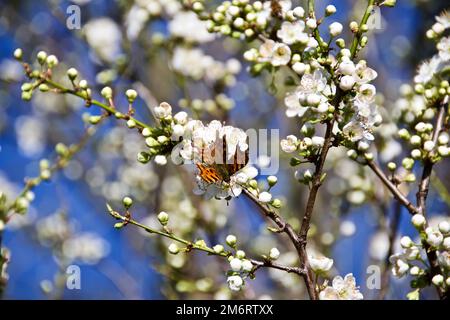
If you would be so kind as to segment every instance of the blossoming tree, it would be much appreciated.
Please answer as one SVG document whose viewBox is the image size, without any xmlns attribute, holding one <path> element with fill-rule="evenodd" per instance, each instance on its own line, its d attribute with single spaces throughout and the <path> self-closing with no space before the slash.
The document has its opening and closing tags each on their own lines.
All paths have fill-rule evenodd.
<svg viewBox="0 0 450 320">
<path fill-rule="evenodd" d="M 433 287 L 432 297 L 448 299 L 450 284 L 450 223 L 448 216 L 437 224 L 429 223 L 430 187 L 434 179 L 438 190 L 446 189 L 434 169 L 449 158 L 449 119 L 450 15 L 444 11 L 426 33 L 427 39 L 435 44 L 435 55 L 420 64 L 413 79 L 399 88 L 400 97 L 394 104 L 385 104 L 375 85 L 379 73 L 363 57 L 371 36 L 370 22 L 377 10 L 389 10 L 396 2 L 367 0 L 358 21 L 352 21 L 346 26 L 333 18 L 338 8 L 330 3 L 322 13 L 316 9 L 314 0 L 307 1 L 304 7 L 284 0 L 260 1 L 238 0 L 209 3 L 199 0 L 169 1 L 134 1 L 128 9 L 125 22 L 129 42 L 137 41 L 147 25 L 160 18 L 167 22 L 168 35 L 154 34 L 151 43 L 153 54 L 166 54 L 181 97 L 176 103 L 157 102 L 158 85 L 144 85 L 136 68 L 133 88 L 121 91 L 112 85 L 113 79 L 128 74 L 110 40 L 90 30 L 112 22 L 93 21 L 85 25 L 86 39 L 100 60 L 118 66 L 97 74 L 97 82 L 106 84 L 100 88 L 84 79 L 76 68 L 62 66 L 56 56 L 39 50 L 34 61 L 29 62 L 23 49 L 15 49 L 14 58 L 21 63 L 28 80 L 22 84 L 22 100 L 29 101 L 36 95 L 72 96 L 83 101 L 90 111 L 82 116 L 87 128 L 82 142 L 72 145 L 56 144 L 56 161 L 41 160 L 39 177 L 27 179 L 23 190 L 16 198 L 8 198 L 2 193 L 0 200 L 1 231 L 17 215 L 26 214 L 32 200 L 32 190 L 70 164 L 100 126 L 110 118 L 115 118 L 122 131 L 122 144 L 135 152 L 130 159 L 126 179 L 134 181 L 138 188 L 128 188 L 130 194 L 105 199 L 107 210 L 117 221 L 114 227 L 132 233 L 138 229 L 155 236 L 167 261 L 159 267 L 169 277 L 177 272 L 183 275 L 171 284 L 178 292 L 215 292 L 210 297 L 225 298 L 249 292 L 264 268 L 293 297 L 315 299 L 363 299 L 363 295 L 352 273 L 340 275 L 329 250 L 333 243 L 333 233 L 323 231 L 333 224 L 332 216 L 325 217 L 324 210 L 337 210 L 335 220 L 343 206 L 320 197 L 321 193 L 357 206 L 366 203 L 383 210 L 375 214 L 381 218 L 388 245 L 379 259 L 384 270 L 380 275 L 379 298 L 384 298 L 390 286 L 390 269 L 396 278 L 410 277 L 408 299 L 418 299 L 426 288 Z M 241 57 L 245 60 L 246 71 L 258 81 L 270 80 L 265 90 L 278 98 L 275 108 L 283 110 L 291 132 L 279 142 L 282 161 L 289 162 L 290 166 L 278 174 L 262 175 L 271 159 L 267 155 L 253 156 L 258 145 L 246 130 L 251 126 L 231 126 L 229 114 L 234 105 L 233 88 L 241 71 Z M 256 241 L 268 242 L 264 250 L 252 247 L 245 229 L 233 228 L 238 232 L 216 237 L 226 225 L 238 197 L 252 204 L 250 214 L 264 218 L 266 229 Z M 195 281 L 197 273 L 185 266 L 191 257 L 201 264 L 208 258 L 224 271 Z M 231 41 L 236 48 L 223 61 L 204 52 L 210 43 Z M 135 208 L 146 201 L 149 193 L 160 194 L 152 205 L 156 213 L 146 220 L 136 219 Z M 416 234 L 413 238 L 399 235 L 398 222 L 401 212 L 408 212 Z M 292 205 L 284 180 L 303 185 L 304 202 Z M 354 223 L 340 220 L 340 233 L 350 235 L 354 233 Z M 5 286 L 8 255 L 4 249 L 0 263 Z M 140 110 L 143 102 L 150 106 L 151 120 L 143 120 Z M 149 181 L 165 180 L 149 189 L 149 183 L 138 184 L 140 178 L 150 174 Z M 386 214 L 392 203 L 396 212 L 388 219 Z M 150 173 L 163 168 L 175 173 Z M 274 190 L 279 187 L 286 194 L 275 196 Z M 229 292 L 215 283 L 227 284 Z M 202 85 L 203 89 L 193 90 L 193 85 Z M 374 238 L 374 246 L 383 240 Z M 239 224 L 240 214 L 233 219 Z M 204 252 L 194 256 L 193 251 Z M 197 97 L 191 94 L 206 93 Z"/>
</svg>

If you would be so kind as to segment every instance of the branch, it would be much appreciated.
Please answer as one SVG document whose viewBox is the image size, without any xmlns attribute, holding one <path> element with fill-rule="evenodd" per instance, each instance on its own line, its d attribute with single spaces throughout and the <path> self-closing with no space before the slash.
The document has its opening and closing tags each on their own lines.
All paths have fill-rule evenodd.
<svg viewBox="0 0 450 320">
<path fill-rule="evenodd" d="M 166 231 L 162 231 L 146 226 L 127 216 L 124 216 L 119 213 L 115 211 L 108 205 L 107 205 L 109 213 L 115 218 L 121 220 L 125 223 L 134 225 L 142 229 L 151 234 L 156 234 L 161 236 L 175 241 L 185 245 L 187 249 L 187 251 L 192 250 L 202 251 L 212 255 L 228 258 L 231 254 L 230 252 L 224 251 L 220 253 L 215 252 L 213 248 L 207 246 L 199 245 L 195 243 L 177 236 L 172 233 Z M 261 268 L 271 268 L 285 271 L 289 273 L 295 273 L 299 275 L 303 275 L 304 271 L 300 268 L 281 265 L 269 260 L 262 261 L 254 259 L 249 259 L 255 267 L 253 272 Z"/>
<path fill-rule="evenodd" d="M 432 155 L 431 153 L 425 161 L 422 176 L 419 182 L 419 189 L 417 193 L 417 205 L 419 213 L 426 217 L 426 201 L 428 196 L 429 190 L 430 179 L 432 171 L 434 164 L 431 159 Z M 447 95 L 439 104 L 439 111 L 434 130 L 432 140 L 436 146 L 438 139 L 439 135 L 442 131 L 445 118 L 446 108 L 449 98 Z M 430 266 L 431 273 L 430 278 L 434 277 L 433 276 L 441 273 L 440 267 L 437 259 L 437 255 L 436 250 L 432 249 L 428 242 L 422 239 L 422 244 L 426 253 Z M 442 299 L 444 296 L 444 292 L 439 288 L 437 288 L 439 296 Z"/>
<path fill-rule="evenodd" d="M 267 218 L 276 224 L 279 228 L 279 232 L 283 232 L 286 233 L 294 246 L 299 256 L 301 265 L 299 269 L 304 280 L 310 299 L 314 300 L 318 299 L 317 293 L 315 289 L 314 278 L 312 274 L 312 270 L 309 268 L 309 264 L 304 262 L 307 257 L 306 251 L 299 236 L 290 224 L 283 220 L 276 212 L 265 206 L 261 204 L 257 198 L 249 191 L 245 189 L 243 189 L 244 194 L 259 208 L 261 213 Z"/>
<path fill-rule="evenodd" d="M 398 232 L 398 228 L 400 220 L 402 204 L 400 202 L 396 202 L 392 220 L 389 226 L 386 221 L 386 229 L 389 230 L 388 240 L 389 242 L 389 247 L 388 252 L 385 258 L 384 264 L 384 268 L 381 279 L 381 283 L 382 283 L 378 298 L 380 300 L 384 300 L 389 288 L 390 274 L 389 266 L 390 264 L 389 258 L 394 252 L 395 239 L 396 239 Z"/>
<path fill-rule="evenodd" d="M 350 50 L 351 54 L 351 59 L 355 58 L 358 51 L 358 46 L 362 37 L 363 33 L 361 29 L 359 30 L 358 30 L 352 42 Z M 359 29 L 362 25 L 366 24 L 370 16 L 373 9 L 374 4 L 374 0 L 368 0 L 368 3 L 366 9 L 362 18 L 359 25 Z"/>
<path fill-rule="evenodd" d="M 420 213 L 425 216 L 426 214 L 426 201 L 428 194 L 429 190 L 430 178 L 432 171 L 434 163 L 430 158 L 433 155 L 430 155 L 425 161 L 423 170 L 422 177 L 419 183 L 419 189 L 417 193 L 417 204 L 419 212 Z M 449 99 L 447 95 L 442 101 L 439 106 L 439 111 L 434 130 L 432 138 L 434 145 L 438 145 L 437 144 L 438 139 L 443 127 L 445 117 L 446 107 Z"/>
<path fill-rule="evenodd" d="M 367 164 L 372 170 L 380 179 L 383 183 L 391 192 L 396 199 L 406 207 L 411 214 L 415 214 L 419 212 L 419 209 L 408 200 L 407 198 L 397 187 L 385 174 L 379 166 L 372 160 L 367 160 Z"/>
</svg>

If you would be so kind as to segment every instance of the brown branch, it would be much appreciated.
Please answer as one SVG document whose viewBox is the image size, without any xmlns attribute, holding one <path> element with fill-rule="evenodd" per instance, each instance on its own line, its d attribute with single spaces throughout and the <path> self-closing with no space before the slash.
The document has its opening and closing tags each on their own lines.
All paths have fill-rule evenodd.
<svg viewBox="0 0 450 320">
<path fill-rule="evenodd" d="M 305 248 L 302 244 L 302 242 L 293 227 L 288 223 L 281 218 L 276 212 L 265 206 L 261 204 L 257 198 L 248 190 L 244 189 L 243 191 L 246 196 L 259 208 L 263 216 L 274 222 L 279 229 L 280 232 L 286 233 L 289 238 L 294 246 L 299 256 L 301 265 L 298 269 L 302 273 L 298 273 L 303 277 L 310 299 L 315 300 L 318 298 L 317 293 L 315 289 L 314 278 L 308 264 L 303 261 L 307 256 Z"/>
<path fill-rule="evenodd" d="M 419 189 L 417 193 L 417 205 L 419 213 L 426 217 L 426 201 L 428 196 L 430 180 L 431 175 L 434 164 L 431 158 L 434 154 L 430 154 L 428 158 L 424 161 L 424 165 L 421 179 L 419 182 Z M 439 104 L 439 111 L 432 138 L 435 145 L 437 144 L 438 138 L 443 128 L 448 100 L 449 100 L 447 95 Z M 440 267 L 437 258 L 436 250 L 432 249 L 430 245 L 424 240 L 422 240 L 422 244 L 426 253 L 430 266 L 431 273 L 430 276 L 430 280 L 433 276 L 441 273 Z M 444 292 L 440 288 L 436 288 L 441 299 L 445 296 Z"/>
<path fill-rule="evenodd" d="M 419 212 L 420 213 L 425 216 L 426 214 L 426 200 L 428 195 L 429 189 L 430 179 L 434 163 L 431 160 L 429 156 L 425 161 L 423 170 L 422 177 L 419 183 L 419 189 L 417 193 L 417 204 Z M 440 104 L 439 107 L 439 111 L 432 139 L 435 145 L 437 145 L 438 138 L 442 130 L 445 117 L 446 110 L 446 106 L 448 102 L 448 97 L 447 95 Z"/>
<path fill-rule="evenodd" d="M 395 208 L 391 223 L 389 226 L 386 222 L 386 227 L 389 231 L 388 239 L 389 243 L 389 247 L 388 252 L 385 258 L 384 264 L 384 268 L 381 279 L 381 283 L 382 283 L 378 298 L 380 300 L 384 300 L 389 288 L 390 276 L 390 272 L 389 267 L 390 263 L 389 258 L 394 252 L 395 240 L 397 236 L 399 223 L 400 221 L 402 204 L 398 200 L 395 204 Z"/>
<path fill-rule="evenodd" d="M 392 194 L 402 205 L 406 207 L 411 214 L 414 214 L 419 213 L 419 209 L 408 200 L 407 198 L 397 187 L 386 175 L 382 170 L 374 161 L 370 160 L 371 161 L 367 161 L 367 164 L 372 171 L 377 175 L 386 187 L 390 190 Z"/>
</svg>

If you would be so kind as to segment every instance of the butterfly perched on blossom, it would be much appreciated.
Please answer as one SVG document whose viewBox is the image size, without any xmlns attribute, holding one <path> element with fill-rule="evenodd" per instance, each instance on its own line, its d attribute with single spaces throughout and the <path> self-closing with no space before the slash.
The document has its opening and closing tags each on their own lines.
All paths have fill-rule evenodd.
<svg viewBox="0 0 450 320">
<path fill-rule="evenodd" d="M 209 150 L 210 152 L 209 159 L 214 159 L 214 161 L 205 160 L 205 150 L 201 149 L 201 155 L 200 162 L 195 163 L 200 173 L 198 174 L 202 181 L 208 184 L 223 183 L 221 182 L 229 183 L 232 176 L 247 165 L 249 157 L 248 154 L 248 149 L 242 153 L 238 147 L 230 158 L 227 148 L 226 136 L 224 134 L 220 144 L 220 139 L 218 139 L 219 143 L 214 144 L 213 148 Z"/>
</svg>

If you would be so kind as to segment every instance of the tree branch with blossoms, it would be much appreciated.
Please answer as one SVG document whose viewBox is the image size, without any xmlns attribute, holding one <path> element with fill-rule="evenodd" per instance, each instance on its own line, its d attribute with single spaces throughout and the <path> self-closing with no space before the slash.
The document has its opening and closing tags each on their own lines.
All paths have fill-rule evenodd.
<svg viewBox="0 0 450 320">
<path fill-rule="evenodd" d="M 179 87 L 184 95 L 180 106 L 189 106 L 193 117 L 184 111 L 174 112 L 172 105 L 166 102 L 151 107 L 154 123 L 150 125 L 134 116 L 138 92 L 131 88 L 124 93 L 129 104 L 124 108 L 116 107 L 115 90 L 106 85 L 100 92 L 102 99 L 95 99 L 96 94 L 74 67 L 65 72 L 71 87 L 53 79 L 53 72 L 58 63 L 58 58 L 41 51 L 36 55 L 36 64 L 24 63 L 22 49 L 17 49 L 14 54 L 21 63 L 29 80 L 22 85 L 22 98 L 28 102 L 36 90 L 81 98 L 87 107 L 96 106 L 103 114 L 86 116 L 87 121 L 94 126 L 111 115 L 122 121 L 145 142 L 145 149 L 138 153 L 137 161 L 143 164 L 151 162 L 164 167 L 170 158 L 178 166 L 195 165 L 195 196 L 203 196 L 210 201 L 221 200 L 228 202 L 242 194 L 256 206 L 263 217 L 275 226 L 267 227 L 273 234 L 286 234 L 295 250 L 299 266 L 275 262 L 281 254 L 275 246 L 260 259 L 249 258 L 244 250 L 237 247 L 238 238 L 230 233 L 225 240 L 229 250 L 222 244 L 210 246 L 201 238 L 194 241 L 186 240 L 192 236 L 179 235 L 168 227 L 169 215 L 163 210 L 156 215 L 162 229 L 153 228 L 132 218 L 130 209 L 133 203 L 131 197 L 123 197 L 124 214 L 120 213 L 107 204 L 109 215 L 120 221 L 114 225 L 119 230 L 129 224 L 173 242 L 168 245 L 168 252 L 174 255 L 194 250 L 228 259 L 227 284 L 232 291 L 242 291 L 246 279 L 253 279 L 258 269 L 267 268 L 295 274 L 302 278 L 310 299 L 363 299 L 353 274 L 336 275 L 329 286 L 330 275 L 334 261 L 322 254 L 314 244 L 311 233 L 321 187 L 332 170 L 328 170 L 330 154 L 343 150 L 347 160 L 351 159 L 372 182 L 383 186 L 412 216 L 411 221 L 418 232 L 419 240 L 415 241 L 405 236 L 400 240 L 403 252 L 388 257 L 395 276 L 400 277 L 408 274 L 412 277 L 410 299 L 419 298 L 420 290 L 430 285 L 436 288 L 441 299 L 448 297 L 450 285 L 450 223 L 446 221 L 440 223 L 437 229 L 427 222 L 427 203 L 431 177 L 436 164 L 449 156 L 448 98 L 450 87 L 446 73 L 449 67 L 448 38 L 443 35 L 450 26 L 450 16 L 444 13 L 426 35 L 437 43 L 438 54 L 419 68 L 414 87 L 404 91 L 403 109 L 399 112 L 397 137 L 404 140 L 405 149 L 411 147 L 410 154 L 403 158 L 401 171 L 393 161 L 387 164 L 388 174 L 384 173 L 383 164 L 378 157 L 377 139 L 381 140 L 383 119 L 376 88 L 373 84 L 378 75 L 359 55 L 368 42 L 369 20 L 375 7 L 393 7 L 396 1 L 368 1 L 359 23 L 353 20 L 348 27 L 352 35 L 349 46 L 341 35 L 345 27 L 335 20 L 328 25 L 328 33 L 318 29 L 337 11 L 334 5 L 327 5 L 322 17 L 315 11 L 315 1 L 307 2 L 307 11 L 301 6 L 292 7 L 287 1 L 264 2 L 243 0 L 225 1 L 211 8 L 203 1 L 186 0 L 177 8 L 180 14 L 175 19 L 191 21 L 192 26 L 205 29 L 198 38 L 173 23 L 168 28 L 177 37 L 185 38 L 181 44 L 174 42 L 167 43 L 164 49 L 172 58 L 171 65 L 181 80 Z M 277 177 L 271 176 L 258 182 L 259 171 L 248 162 L 249 140 L 244 130 L 216 120 L 205 122 L 201 120 L 202 101 L 193 98 L 185 82 L 186 78 L 206 78 L 218 105 L 222 105 L 221 116 L 226 115 L 230 101 L 222 92 L 240 68 L 235 62 L 219 63 L 194 46 L 202 40 L 214 38 L 213 34 L 233 38 L 245 44 L 243 57 L 249 64 L 249 72 L 256 77 L 268 73 L 272 78 L 270 92 L 281 77 L 286 84 L 285 105 L 287 118 L 293 118 L 297 134 L 292 134 L 281 140 L 281 149 L 291 157 L 290 165 L 297 168 L 293 178 L 309 190 L 301 214 L 290 220 L 287 213 L 278 213 L 283 201 L 272 196 L 271 188 L 277 184 Z M 26 187 L 22 197 L 48 173 L 61 168 L 78 149 L 69 149 L 63 163 L 54 167 L 43 166 L 40 178 Z M 414 169 L 416 163 L 420 163 L 422 171 L 417 187 L 416 203 L 409 199 L 409 188 L 415 187 L 417 180 Z M 389 254 L 393 253 L 398 219 L 389 238 Z M 198 67 L 189 64 L 202 59 L 208 62 Z M 416 107 L 416 99 L 422 102 L 421 108 Z"/>
</svg>

